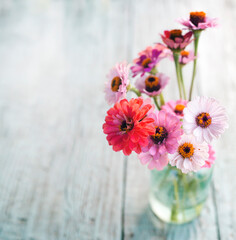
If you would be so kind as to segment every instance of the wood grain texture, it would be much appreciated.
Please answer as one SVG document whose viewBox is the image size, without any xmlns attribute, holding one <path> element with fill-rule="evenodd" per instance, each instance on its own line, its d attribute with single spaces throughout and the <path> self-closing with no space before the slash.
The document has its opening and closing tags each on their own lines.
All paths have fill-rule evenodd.
<svg viewBox="0 0 236 240">
<path fill-rule="evenodd" d="M 51 0 L 19 1 L 9 0 L 0 2 L 0 157 L 0 240 L 91 240 L 141 239 L 180 240 L 221 240 L 235 239 L 236 214 L 235 175 L 235 143 L 234 138 L 236 131 L 233 125 L 236 121 L 235 106 L 235 97 L 236 85 L 234 80 L 236 51 L 234 19 L 236 14 L 236 5 L 234 0 L 219 1 L 155 0 L 140 1 L 110 0 L 87 1 L 83 0 Z M 203 94 L 215 97 L 226 106 L 229 113 L 231 127 L 215 145 L 217 152 L 214 180 L 209 198 L 200 218 L 194 222 L 180 226 L 164 224 L 153 216 L 148 206 L 149 174 L 147 168 L 141 165 L 135 154 L 128 158 L 123 157 L 122 153 L 114 153 L 106 142 L 102 129 L 105 114 L 108 107 L 104 100 L 103 87 L 106 73 L 117 62 L 126 59 L 131 62 L 144 47 L 160 40 L 159 33 L 166 29 L 177 27 L 175 19 L 187 15 L 190 10 L 204 10 L 211 16 L 219 16 L 221 24 L 219 28 L 207 31 L 201 36 L 197 81 L 197 89 Z M 177 97 L 174 67 L 164 60 L 159 69 L 171 76 L 171 81 L 165 92 L 167 99 Z M 190 65 L 184 73 L 187 79 L 192 70 Z"/>
</svg>

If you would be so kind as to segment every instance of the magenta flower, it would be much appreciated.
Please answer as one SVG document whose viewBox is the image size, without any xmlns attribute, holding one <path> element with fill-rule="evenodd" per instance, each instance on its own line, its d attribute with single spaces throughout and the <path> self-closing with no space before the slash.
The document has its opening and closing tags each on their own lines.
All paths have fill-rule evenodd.
<svg viewBox="0 0 236 240">
<path fill-rule="evenodd" d="M 159 95 L 167 84 L 169 80 L 169 77 L 162 73 L 158 73 L 155 75 L 145 74 L 145 75 L 137 79 L 135 83 L 136 88 L 142 93 L 144 93 L 148 95 L 149 96 L 154 96 Z"/>
<path fill-rule="evenodd" d="M 194 52 L 190 50 L 191 51 L 186 51 L 184 50 L 180 52 L 179 61 L 180 64 L 184 65 L 194 60 L 195 58 L 196 60 L 196 56 L 194 56 Z"/>
<path fill-rule="evenodd" d="M 160 108 L 163 110 L 172 114 L 173 115 L 177 116 L 180 119 L 182 119 L 184 115 L 183 112 L 183 111 L 186 106 L 188 102 L 189 101 L 185 100 L 179 99 L 181 100 L 174 101 L 172 100 L 168 102 Z"/>
<path fill-rule="evenodd" d="M 179 19 L 178 22 L 192 30 L 203 30 L 210 27 L 215 27 L 218 25 L 217 20 L 216 18 L 212 18 L 206 17 L 206 13 L 202 11 L 200 12 L 190 12 L 190 16 L 189 19 Z"/>
<path fill-rule="evenodd" d="M 181 121 L 176 117 L 164 111 L 157 111 L 157 110 L 147 116 L 154 119 L 155 130 L 155 134 L 148 137 L 149 142 L 147 146 L 141 148 L 143 153 L 139 154 L 139 158 L 143 164 L 148 163 L 152 164 L 148 167 L 152 168 L 154 165 L 158 169 L 162 169 L 168 163 L 166 154 L 169 153 L 173 154 L 177 149 L 178 145 L 178 141 L 183 133 L 183 131 L 181 128 Z"/>
<path fill-rule="evenodd" d="M 173 50 L 177 49 L 180 50 L 182 49 L 183 50 L 187 45 L 191 43 L 193 39 L 191 39 L 192 35 L 192 33 L 191 31 L 187 33 L 184 35 L 182 35 L 182 31 L 178 29 L 173 29 L 175 30 L 168 31 L 164 31 L 164 35 L 161 34 L 162 39 L 163 41 L 167 46 L 168 47 Z"/>
<path fill-rule="evenodd" d="M 140 73 L 141 73 L 141 76 L 143 76 L 145 72 L 150 72 L 156 65 L 164 56 L 163 50 L 165 49 L 160 46 L 161 45 L 157 45 L 154 47 L 148 46 L 145 50 L 140 52 L 139 54 L 139 58 L 135 59 L 134 61 L 135 65 L 131 67 L 131 69 L 133 73 L 133 77 L 134 77 Z"/>
<path fill-rule="evenodd" d="M 204 166 L 203 164 L 202 168 L 211 168 L 212 164 L 214 164 L 215 160 L 215 152 L 210 144 L 208 144 L 209 150 L 208 152 L 209 156 L 207 161 L 206 159 Z"/>
<path fill-rule="evenodd" d="M 129 75 L 129 65 L 125 62 L 120 63 L 116 64 L 116 66 L 112 68 L 107 76 L 108 80 L 109 81 L 105 83 L 105 97 L 108 103 L 109 104 L 113 104 L 125 97 L 127 92 L 127 87 L 129 84 L 128 73 Z"/>
</svg>

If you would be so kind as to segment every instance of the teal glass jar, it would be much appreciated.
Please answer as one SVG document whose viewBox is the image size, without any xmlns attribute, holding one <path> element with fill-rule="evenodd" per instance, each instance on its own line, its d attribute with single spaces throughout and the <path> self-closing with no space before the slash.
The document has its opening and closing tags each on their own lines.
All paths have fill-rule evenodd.
<svg viewBox="0 0 236 240">
<path fill-rule="evenodd" d="M 209 192 L 212 175 L 213 168 L 203 168 L 197 172 L 193 172 L 185 174 L 175 167 L 168 166 L 161 171 L 153 170 L 151 172 L 151 184 L 149 200 L 151 208 L 154 214 L 163 221 L 169 223 L 173 223 L 180 224 L 188 222 L 194 219 L 199 215 L 206 200 Z"/>
</svg>

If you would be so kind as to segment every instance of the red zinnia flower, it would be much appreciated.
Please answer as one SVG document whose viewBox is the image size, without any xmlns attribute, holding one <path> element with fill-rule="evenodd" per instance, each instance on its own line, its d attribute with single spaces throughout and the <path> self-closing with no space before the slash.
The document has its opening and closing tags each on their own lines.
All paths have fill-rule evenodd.
<svg viewBox="0 0 236 240">
<path fill-rule="evenodd" d="M 107 133 L 107 140 L 109 144 L 113 146 L 113 151 L 118 151 L 123 150 L 124 155 L 130 155 L 132 151 L 134 151 L 139 154 L 141 151 L 141 147 L 147 146 L 148 142 L 147 136 L 155 134 L 155 128 L 153 124 L 154 120 L 146 115 L 154 110 L 153 105 L 146 102 L 140 97 L 141 98 L 131 99 L 129 102 L 126 98 L 117 103 L 111 108 L 107 111 L 107 115 L 105 119 L 105 123 L 103 125 L 103 130 L 106 135 Z"/>
<path fill-rule="evenodd" d="M 161 35 L 163 42 L 171 49 L 178 49 L 183 50 L 186 46 L 192 42 L 191 38 L 192 34 L 192 32 L 191 31 L 187 33 L 184 35 L 182 35 L 182 31 L 178 29 L 173 29 L 175 30 L 168 31 L 164 31 L 164 35 Z"/>
</svg>

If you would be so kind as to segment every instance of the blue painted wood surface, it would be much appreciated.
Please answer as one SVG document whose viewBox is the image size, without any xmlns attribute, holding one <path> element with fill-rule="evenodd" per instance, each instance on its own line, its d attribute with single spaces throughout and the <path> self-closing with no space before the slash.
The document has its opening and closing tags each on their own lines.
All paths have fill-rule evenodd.
<svg viewBox="0 0 236 240">
<path fill-rule="evenodd" d="M 97 239 L 104 240 L 129 239 L 166 239 L 187 240 L 192 239 L 211 240 L 220 239 L 224 240 L 235 239 L 236 226 L 235 161 L 235 108 L 235 62 L 236 56 L 235 33 L 236 2 L 232 0 L 223 1 L 149 0 L 145 1 L 123 0 L 78 1 L 74 0 L 28 0 L 24 1 L 6 0 L 0 2 L 0 193 L 0 240 L 56 240 L 60 239 L 77 240 Z M 220 19 L 221 25 L 218 29 L 207 31 L 201 39 L 199 69 L 197 77 L 199 91 L 204 94 L 218 98 L 228 109 L 231 128 L 216 145 L 217 153 L 217 162 L 215 167 L 214 180 L 209 198 L 200 218 L 191 223 L 179 226 L 165 224 L 154 218 L 149 210 L 148 203 L 149 171 L 138 162 L 136 155 L 126 158 L 120 153 L 113 152 L 107 143 L 101 127 L 108 107 L 104 99 L 103 86 L 107 72 L 116 62 L 126 59 L 131 62 L 144 47 L 160 40 L 159 33 L 166 29 L 178 26 L 174 19 L 187 15 L 190 10 L 203 10 Z M 173 79 L 165 92 L 169 98 L 178 95 L 175 91 L 174 67 L 164 62 L 161 69 Z M 191 71 L 190 67 L 186 69 L 186 78 Z"/>
</svg>

